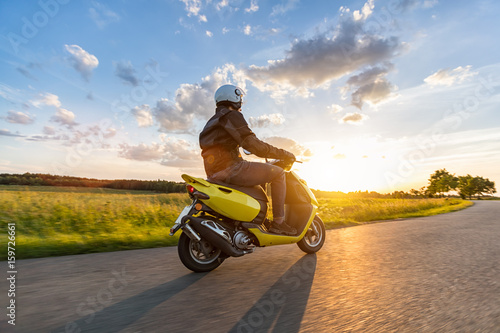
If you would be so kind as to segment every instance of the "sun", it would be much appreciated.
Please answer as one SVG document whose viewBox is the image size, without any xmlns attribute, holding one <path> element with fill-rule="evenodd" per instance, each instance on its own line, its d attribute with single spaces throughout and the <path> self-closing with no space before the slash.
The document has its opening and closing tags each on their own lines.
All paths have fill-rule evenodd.
<svg viewBox="0 0 500 333">
<path fill-rule="evenodd" d="M 374 191 L 383 192 L 389 187 L 384 176 L 388 166 L 389 160 L 386 156 L 372 150 L 369 154 L 365 148 L 359 148 L 356 146 L 346 147 L 346 149 L 333 149 L 329 146 L 323 147 L 315 149 L 315 154 L 308 160 L 300 164 L 295 164 L 294 169 L 300 177 L 304 179 L 308 184 L 310 188 L 328 191 L 341 191 L 346 193 L 356 191 Z"/>
</svg>

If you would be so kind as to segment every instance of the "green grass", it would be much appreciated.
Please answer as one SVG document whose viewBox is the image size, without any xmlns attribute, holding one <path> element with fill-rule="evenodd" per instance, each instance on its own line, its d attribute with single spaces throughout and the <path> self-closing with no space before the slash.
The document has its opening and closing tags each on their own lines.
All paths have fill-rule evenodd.
<svg viewBox="0 0 500 333">
<path fill-rule="evenodd" d="M 169 229 L 179 213 L 190 201 L 186 194 L 149 194 L 113 190 L 102 192 L 97 189 L 87 189 L 87 191 L 67 192 L 68 188 L 53 188 L 51 192 L 46 188 L 19 188 L 15 190 L 9 186 L 0 188 L 0 240 L 1 248 L 0 259 L 6 259 L 7 223 L 12 222 L 16 224 L 16 259 L 52 256 L 53 255 L 87 253 L 126 249 L 155 247 L 173 245 L 177 244 L 177 239 L 169 236 Z"/>
<path fill-rule="evenodd" d="M 151 195 L 153 192 L 149 191 L 127 190 L 104 188 L 77 187 L 55 186 L 37 186 L 15 185 L 0 185 L 0 191 L 18 191 L 41 192 L 52 192 L 87 193 L 110 194 L 132 194 L 136 195 L 141 194 L 147 194 Z"/>
<path fill-rule="evenodd" d="M 319 198 L 319 214 L 328 229 L 361 224 L 366 222 L 404 218 L 429 216 L 463 209 L 472 205 L 472 202 L 455 198 L 425 199 L 390 199 L 368 198 L 339 198 L 333 199 Z"/>
<path fill-rule="evenodd" d="M 149 192 L 143 192 L 100 189 L 12 186 L 0 186 L 0 260 L 5 260 L 7 256 L 7 223 L 12 222 L 16 224 L 16 259 L 144 248 L 176 245 L 178 238 L 168 236 L 169 230 L 179 213 L 190 201 L 186 194 L 156 194 Z M 457 199 L 371 199 L 337 198 L 333 199 L 319 198 L 320 206 L 319 213 L 329 229 L 344 226 L 354 225 L 369 221 L 432 215 L 464 208 L 473 203 Z"/>
</svg>

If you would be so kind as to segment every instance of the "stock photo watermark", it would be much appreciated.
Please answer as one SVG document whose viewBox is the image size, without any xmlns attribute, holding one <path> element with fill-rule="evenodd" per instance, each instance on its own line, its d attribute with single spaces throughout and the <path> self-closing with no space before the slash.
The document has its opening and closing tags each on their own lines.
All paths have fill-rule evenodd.
<svg viewBox="0 0 500 333">
<path fill-rule="evenodd" d="M 7 263 L 8 267 L 7 274 L 8 287 L 7 296 L 8 301 L 7 310 L 8 324 L 15 326 L 16 324 L 16 283 L 17 279 L 16 256 L 16 223 L 12 222 L 12 223 L 9 222 L 7 226 L 8 231 L 7 234 L 8 241 L 7 252 Z"/>
<path fill-rule="evenodd" d="M 20 45 L 26 44 L 31 40 L 37 36 L 41 29 L 47 26 L 52 18 L 53 18 L 58 14 L 61 9 L 61 6 L 68 4 L 71 0 L 41 0 L 37 2 L 40 10 L 36 11 L 31 17 L 22 16 L 21 19 L 20 29 L 16 32 L 10 32 L 7 34 L 7 38 L 15 54 L 18 54 Z"/>
<path fill-rule="evenodd" d="M 77 167 L 83 163 L 84 159 L 89 157 L 91 153 L 105 145 L 105 141 L 115 134 L 110 130 L 113 124 L 110 119 L 105 118 L 100 121 L 97 126 L 87 128 L 91 131 L 91 135 L 84 138 L 83 141 L 76 144 L 68 148 L 65 159 L 63 163 L 54 161 L 51 166 L 55 173 L 68 173 L 69 170 Z"/>
<path fill-rule="evenodd" d="M 478 112 L 479 106 L 492 96 L 496 90 L 497 80 L 491 75 L 486 78 L 482 77 L 478 77 L 478 82 L 471 93 L 466 95 L 461 101 L 456 103 L 445 111 L 442 118 L 427 130 L 418 135 L 414 143 L 415 147 L 409 153 L 405 154 L 397 166 L 397 171 L 386 171 L 384 175 L 387 184 L 392 188 L 402 182 L 416 171 L 417 164 L 421 163 L 435 152 L 440 143 L 447 139 L 446 131 L 457 130 L 463 122 L 471 117 L 474 113 Z"/>
<path fill-rule="evenodd" d="M 284 309 L 287 305 L 300 306 L 301 302 L 304 309 L 308 299 L 303 294 L 299 295 L 301 299 L 293 297 L 303 289 L 308 293 L 313 280 L 316 268 L 316 259 L 315 255 L 306 255 L 290 268 L 254 305 L 230 331 L 238 333 L 249 333 L 267 331 L 276 321 L 280 321 L 280 316 L 284 314 Z M 284 320 L 289 324 L 288 329 L 292 326 L 300 326 L 301 316 L 296 316 L 296 323 L 289 320 Z M 286 329 L 280 327 L 275 326 L 275 331 L 277 328 Z"/>
<path fill-rule="evenodd" d="M 89 325 L 94 321 L 96 314 L 111 304 L 114 298 L 122 293 L 125 287 L 129 286 L 129 282 L 133 281 L 136 277 L 127 274 L 124 267 L 120 273 L 114 270 L 110 273 L 114 276 L 109 279 L 107 285 L 99 290 L 95 296 L 88 296 L 84 302 L 79 303 L 75 311 L 77 315 L 81 316 L 81 319 L 66 323 L 64 330 L 64 333 L 78 333 L 85 329 L 85 325 Z"/>
<path fill-rule="evenodd" d="M 153 63 L 155 64 L 146 66 L 147 74 L 140 80 L 140 84 L 135 86 L 126 94 L 122 94 L 119 99 L 112 102 L 111 107 L 117 118 L 121 118 L 125 115 L 130 115 L 131 110 L 138 105 L 143 104 L 152 91 L 158 88 L 164 80 L 168 76 L 168 72 L 162 72 L 158 63 Z"/>
</svg>

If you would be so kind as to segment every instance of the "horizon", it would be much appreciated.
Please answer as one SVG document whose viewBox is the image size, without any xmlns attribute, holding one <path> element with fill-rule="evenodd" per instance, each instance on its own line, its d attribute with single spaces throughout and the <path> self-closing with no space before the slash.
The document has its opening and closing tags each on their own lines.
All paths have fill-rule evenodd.
<svg viewBox="0 0 500 333">
<path fill-rule="evenodd" d="M 29 175 L 34 175 L 58 177 L 64 177 L 94 181 L 107 181 L 111 182 L 118 181 L 136 181 L 153 182 L 157 181 L 181 184 L 185 184 L 185 181 L 177 181 L 165 179 L 135 179 L 131 178 L 125 179 L 120 178 L 110 179 L 105 178 L 83 177 L 68 175 L 45 174 L 41 173 L 34 173 L 27 172 L 18 174 L 6 173 L 0 173 L 0 175 L 20 176 Z M 324 190 L 313 188 L 309 188 L 314 191 L 328 193 L 341 193 L 346 195 L 360 193 L 387 195 L 391 195 L 400 192 L 412 195 L 411 190 L 415 190 L 420 191 L 427 188 L 429 183 L 418 188 L 413 188 L 406 191 L 396 189 L 391 192 L 384 192 L 364 190 L 356 190 L 347 192 L 336 190 Z M 39 185 L 31 184 L 27 185 L 9 184 L 0 184 L 0 185 L 11 186 L 42 186 L 65 187 L 79 187 L 81 186 L 67 185 Z M 460 196 L 458 189 L 451 189 L 452 190 L 440 194 L 450 196 Z M 497 198 L 497 196 L 493 194 L 482 194 L 483 197 L 488 197 Z M 94 187 L 92 186 L 82 186 L 85 187 Z"/>
<path fill-rule="evenodd" d="M 444 169 L 455 175 L 483 176 L 498 184 L 500 179 L 500 115 L 496 109 L 500 102 L 500 47 L 497 42 L 499 3 L 492 1 L 475 2 L 426 0 L 398 1 L 350 1 L 348 5 L 321 0 L 313 5 L 301 0 L 284 0 L 273 4 L 258 0 L 170 0 L 154 3 L 107 3 L 95 1 L 73 2 L 49 0 L 31 3 L 5 2 L 0 4 L 0 70 L 3 74 L 0 80 L 0 173 L 40 173 L 99 179 L 124 179 L 181 181 L 181 173 L 205 177 L 197 136 L 215 109 L 213 95 L 218 86 L 231 82 L 245 90 L 243 115 L 259 139 L 292 152 L 305 163 L 293 167 L 311 188 L 324 191 L 388 193 L 422 188 L 435 170 Z"/>
</svg>

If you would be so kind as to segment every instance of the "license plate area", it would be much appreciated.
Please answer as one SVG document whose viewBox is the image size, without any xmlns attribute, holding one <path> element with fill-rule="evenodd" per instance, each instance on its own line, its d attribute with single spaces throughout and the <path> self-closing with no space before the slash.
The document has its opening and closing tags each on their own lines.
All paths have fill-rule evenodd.
<svg viewBox="0 0 500 333">
<path fill-rule="evenodd" d="M 194 203 L 190 205 L 185 207 L 179 215 L 176 220 L 174 224 L 181 224 L 181 221 L 184 216 L 188 215 L 190 211 L 194 205 Z"/>
</svg>

